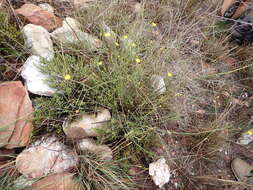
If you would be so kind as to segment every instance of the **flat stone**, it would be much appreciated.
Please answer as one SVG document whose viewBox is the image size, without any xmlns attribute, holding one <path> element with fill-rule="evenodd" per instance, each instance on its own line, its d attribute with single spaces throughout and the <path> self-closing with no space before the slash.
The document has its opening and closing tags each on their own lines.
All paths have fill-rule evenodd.
<svg viewBox="0 0 253 190">
<path fill-rule="evenodd" d="M 101 47 L 102 47 L 102 42 L 96 37 L 92 35 L 87 33 L 80 30 L 80 24 L 76 21 L 73 19 L 68 18 L 63 21 L 63 26 L 59 28 L 58 28 L 51 33 L 52 38 L 59 42 L 63 44 L 68 44 L 79 45 L 83 46 L 88 50 L 94 51 Z"/>
<path fill-rule="evenodd" d="M 100 135 L 98 132 L 98 130 L 102 130 L 106 128 L 107 125 L 111 118 L 111 115 L 108 109 L 103 109 L 96 114 L 98 115 L 90 114 L 83 114 L 80 119 L 76 120 L 77 121 L 70 122 L 66 121 L 63 125 L 63 129 L 67 137 L 71 139 L 77 139 L 89 137 L 95 137 Z"/>
<path fill-rule="evenodd" d="M 165 185 L 165 184 L 169 182 L 171 176 L 169 167 L 166 163 L 166 160 L 163 158 L 162 158 L 158 160 L 157 161 L 150 164 L 149 165 L 149 174 L 152 178 L 155 184 L 160 188 Z"/>
<path fill-rule="evenodd" d="M 19 154 L 16 159 L 16 167 L 20 173 L 27 177 L 32 178 L 37 178 L 45 176 L 51 174 L 61 173 L 72 169 L 77 166 L 78 162 L 78 157 L 75 152 L 67 148 L 63 143 L 59 142 L 57 138 L 53 137 L 44 137 L 37 141 L 30 147 L 26 149 Z"/>
<path fill-rule="evenodd" d="M 43 27 L 49 31 L 51 31 L 58 27 L 62 26 L 62 20 L 58 17 L 56 16 L 52 13 L 42 9 L 42 8 L 33 4 L 24 4 L 24 5 L 20 7 L 21 8 L 15 10 L 15 13 L 20 16 L 23 16 L 27 22 L 32 24 L 39 25 Z"/>
<path fill-rule="evenodd" d="M 81 184 L 75 179 L 74 180 L 73 174 L 65 172 L 64 173 L 56 174 L 48 176 L 47 176 L 36 182 L 31 185 L 33 186 L 31 186 L 33 190 L 85 190 Z"/>
<path fill-rule="evenodd" d="M 27 24 L 22 30 L 25 40 L 25 46 L 30 50 L 33 55 L 40 56 L 48 60 L 49 60 L 53 59 L 54 55 L 53 44 L 50 38 L 50 35 L 47 30 L 40 26 L 32 24 Z"/>
<path fill-rule="evenodd" d="M 247 145 L 253 141 L 253 129 L 249 129 L 248 131 L 242 133 L 240 137 L 238 138 L 237 143 L 238 144 L 243 145 Z"/>
<path fill-rule="evenodd" d="M 158 92 L 158 94 L 162 94 L 166 92 L 166 86 L 164 80 L 165 79 L 161 76 L 157 75 L 153 75 L 151 78 L 151 82 L 153 87 L 156 92 Z"/>
<path fill-rule="evenodd" d="M 49 76 L 41 71 L 40 68 L 42 64 L 41 61 L 40 57 L 36 56 L 30 56 L 26 61 L 23 66 L 22 68 L 21 75 L 25 80 L 25 84 L 27 87 L 29 92 L 33 93 L 34 94 L 47 96 L 51 96 L 57 92 L 57 90 L 55 89 L 50 87 L 47 83 Z"/>
<path fill-rule="evenodd" d="M 83 139 L 78 142 L 77 146 L 80 150 L 85 151 L 91 152 L 92 153 L 98 156 L 100 159 L 105 160 L 112 160 L 113 156 L 113 153 L 109 146 L 105 145 L 97 145 L 93 139 L 86 138 L 88 139 Z"/>
<path fill-rule="evenodd" d="M 0 84 L 0 130 L 0 147 L 4 147 L 10 149 L 18 147 L 22 147 L 28 145 L 31 133 L 33 129 L 31 121 L 32 115 L 33 110 L 31 101 L 29 98 L 28 93 L 26 89 L 19 80 L 12 82 L 5 82 Z"/>
</svg>

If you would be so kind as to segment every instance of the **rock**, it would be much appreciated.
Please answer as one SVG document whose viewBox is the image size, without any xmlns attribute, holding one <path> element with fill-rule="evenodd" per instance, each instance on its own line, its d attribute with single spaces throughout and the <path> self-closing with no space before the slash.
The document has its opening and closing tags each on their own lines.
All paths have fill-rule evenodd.
<svg viewBox="0 0 253 190">
<path fill-rule="evenodd" d="M 169 182 L 171 176 L 169 167 L 166 163 L 166 161 L 163 157 L 155 162 L 151 163 L 149 166 L 149 174 L 152 178 L 155 184 L 160 188 L 164 185 Z"/>
<path fill-rule="evenodd" d="M 112 160 L 113 156 L 113 152 L 112 151 L 108 146 L 104 145 L 96 145 L 95 141 L 87 138 L 88 139 L 83 139 L 80 141 L 79 141 L 77 145 L 79 149 L 83 151 L 87 151 L 92 153 L 98 156 L 100 159 L 105 160 Z"/>
<path fill-rule="evenodd" d="M 154 91 L 156 91 L 160 94 L 162 94 L 166 92 L 166 88 L 164 80 L 165 79 L 161 76 L 157 75 L 153 75 L 151 78 L 152 87 L 156 90 Z"/>
<path fill-rule="evenodd" d="M 83 46 L 89 50 L 94 51 L 101 47 L 102 47 L 102 42 L 96 37 L 84 32 L 80 30 L 80 24 L 76 21 L 73 20 L 75 19 L 68 18 L 63 21 L 63 26 L 59 28 L 58 28 L 51 33 L 52 38 L 61 43 L 64 44 L 82 45 Z"/>
<path fill-rule="evenodd" d="M 83 114 L 79 120 L 72 122 L 71 123 L 67 121 L 63 124 L 63 129 L 68 138 L 74 139 L 79 138 L 94 137 L 99 136 L 98 130 L 104 129 L 107 125 L 111 118 L 111 115 L 108 109 L 102 109 L 101 111 L 96 114 L 98 115 L 90 114 Z"/>
<path fill-rule="evenodd" d="M 69 149 L 63 144 L 54 137 L 44 137 L 37 141 L 30 147 L 26 149 L 19 154 L 16 159 L 16 167 L 20 173 L 27 177 L 32 178 L 36 178 L 44 176 L 51 174 L 59 173 L 73 169 L 78 163 L 78 157 L 75 152 Z"/>
<path fill-rule="evenodd" d="M 51 88 L 47 83 L 49 76 L 45 74 L 40 70 L 41 62 L 40 57 L 36 56 L 30 56 L 26 61 L 22 68 L 21 75 L 25 80 L 25 83 L 28 89 L 28 91 L 34 94 L 47 96 L 51 96 L 56 93 L 56 89 Z"/>
<path fill-rule="evenodd" d="M 25 46 L 29 49 L 30 49 L 32 54 L 35 55 L 40 56 L 48 60 L 49 60 L 53 59 L 54 55 L 53 44 L 50 38 L 50 35 L 47 30 L 40 26 L 39 26 L 32 24 L 27 24 L 22 30 L 25 40 Z"/>
<path fill-rule="evenodd" d="M 73 174 L 64 172 L 65 173 L 56 174 L 45 177 L 42 179 L 32 184 L 32 186 L 31 186 L 33 190 L 84 190 L 83 186 L 75 179 L 74 180 Z"/>
<path fill-rule="evenodd" d="M 16 179 L 13 183 L 13 187 L 12 188 L 16 190 L 22 190 L 26 188 L 31 186 L 31 185 L 37 181 L 37 179 L 29 178 L 26 177 L 22 175 Z"/>
<path fill-rule="evenodd" d="M 241 134 L 241 135 L 237 141 L 237 144 L 243 145 L 247 145 L 253 141 L 253 129 L 251 129 L 247 131 Z"/>
<path fill-rule="evenodd" d="M 23 6 L 18 9 L 15 10 L 15 13 L 20 16 L 23 16 L 25 20 L 29 23 L 42 26 L 43 27 L 49 31 L 51 31 L 58 27 L 62 26 L 62 20 L 58 17 L 56 16 L 52 13 L 42 9 L 42 8 L 33 4 L 24 4 Z"/>
<path fill-rule="evenodd" d="M 50 4 L 46 3 L 42 3 L 38 5 L 40 8 L 51 13 L 54 13 L 54 9 Z"/>
<path fill-rule="evenodd" d="M 0 137 L 1 135 L 0 142 L 0 147 L 4 147 L 10 149 L 18 147 L 22 147 L 28 145 L 31 133 L 33 129 L 32 124 L 30 121 L 32 118 L 32 114 L 33 110 L 31 101 L 29 98 L 28 93 L 26 89 L 19 80 L 12 82 L 5 82 L 0 84 Z"/>
<path fill-rule="evenodd" d="M 240 2 L 238 7 L 239 8 L 235 9 L 236 7 L 235 0 L 224 0 L 221 8 L 221 14 L 222 16 L 234 19 L 240 18 L 239 17 L 248 9 L 250 1 L 249 0 L 243 1 L 241 3 Z M 234 12 L 233 11 L 233 10 L 237 10 Z M 231 9 L 230 10 L 230 11 L 227 10 Z M 230 14 L 233 13 L 235 14 L 231 14 L 233 15 Z M 228 11 L 227 13 L 225 12 Z"/>
</svg>

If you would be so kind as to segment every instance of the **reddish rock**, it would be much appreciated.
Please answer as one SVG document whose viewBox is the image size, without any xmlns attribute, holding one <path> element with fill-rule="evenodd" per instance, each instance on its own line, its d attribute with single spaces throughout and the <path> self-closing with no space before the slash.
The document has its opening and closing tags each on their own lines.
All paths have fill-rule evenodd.
<svg viewBox="0 0 253 190">
<path fill-rule="evenodd" d="M 73 178 L 73 174 L 69 173 L 61 173 L 59 174 L 51 175 L 44 178 L 36 182 L 32 185 L 32 189 L 37 190 L 84 190 L 84 189 L 79 182 L 74 179 Z"/>
<path fill-rule="evenodd" d="M 10 149 L 17 147 L 21 147 L 26 146 L 29 142 L 31 132 L 33 128 L 31 123 L 33 108 L 26 89 L 19 80 L 12 82 L 7 82 L 0 84 L 0 137 L 1 135 L 0 142 L 0 147 L 4 147 Z"/>
<path fill-rule="evenodd" d="M 34 24 L 37 25 L 39 25 L 45 28 L 49 31 L 51 31 L 58 27 L 62 26 L 62 19 L 56 16 L 52 13 L 42 9 L 42 8 L 33 4 L 24 4 L 23 6 L 18 9 L 15 10 L 16 14 L 20 16 L 23 16 L 26 22 Z"/>
</svg>

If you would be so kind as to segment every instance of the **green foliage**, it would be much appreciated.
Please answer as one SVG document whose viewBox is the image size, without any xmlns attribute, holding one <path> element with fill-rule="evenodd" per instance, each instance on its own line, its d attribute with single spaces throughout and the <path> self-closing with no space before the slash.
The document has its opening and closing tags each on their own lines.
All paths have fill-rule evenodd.
<svg viewBox="0 0 253 190">
<path fill-rule="evenodd" d="M 23 41 L 22 36 L 20 32 L 15 25 L 10 22 L 10 19 L 7 12 L 1 11 L 0 14 L 0 56 L 6 59 L 12 59 L 20 56 L 24 53 L 22 53 L 23 49 Z"/>
</svg>

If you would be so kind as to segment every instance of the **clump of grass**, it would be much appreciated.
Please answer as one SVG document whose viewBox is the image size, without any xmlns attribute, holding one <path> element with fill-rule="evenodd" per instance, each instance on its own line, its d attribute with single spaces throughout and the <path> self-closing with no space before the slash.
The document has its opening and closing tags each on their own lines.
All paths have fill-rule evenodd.
<svg viewBox="0 0 253 190">
<path fill-rule="evenodd" d="M 21 33 L 14 23 L 11 23 L 10 18 L 8 13 L 4 11 L 0 11 L 0 47 L 1 45 L 0 52 L 1 58 L 7 59 L 11 60 L 21 56 L 23 51 L 23 39 Z"/>
</svg>

